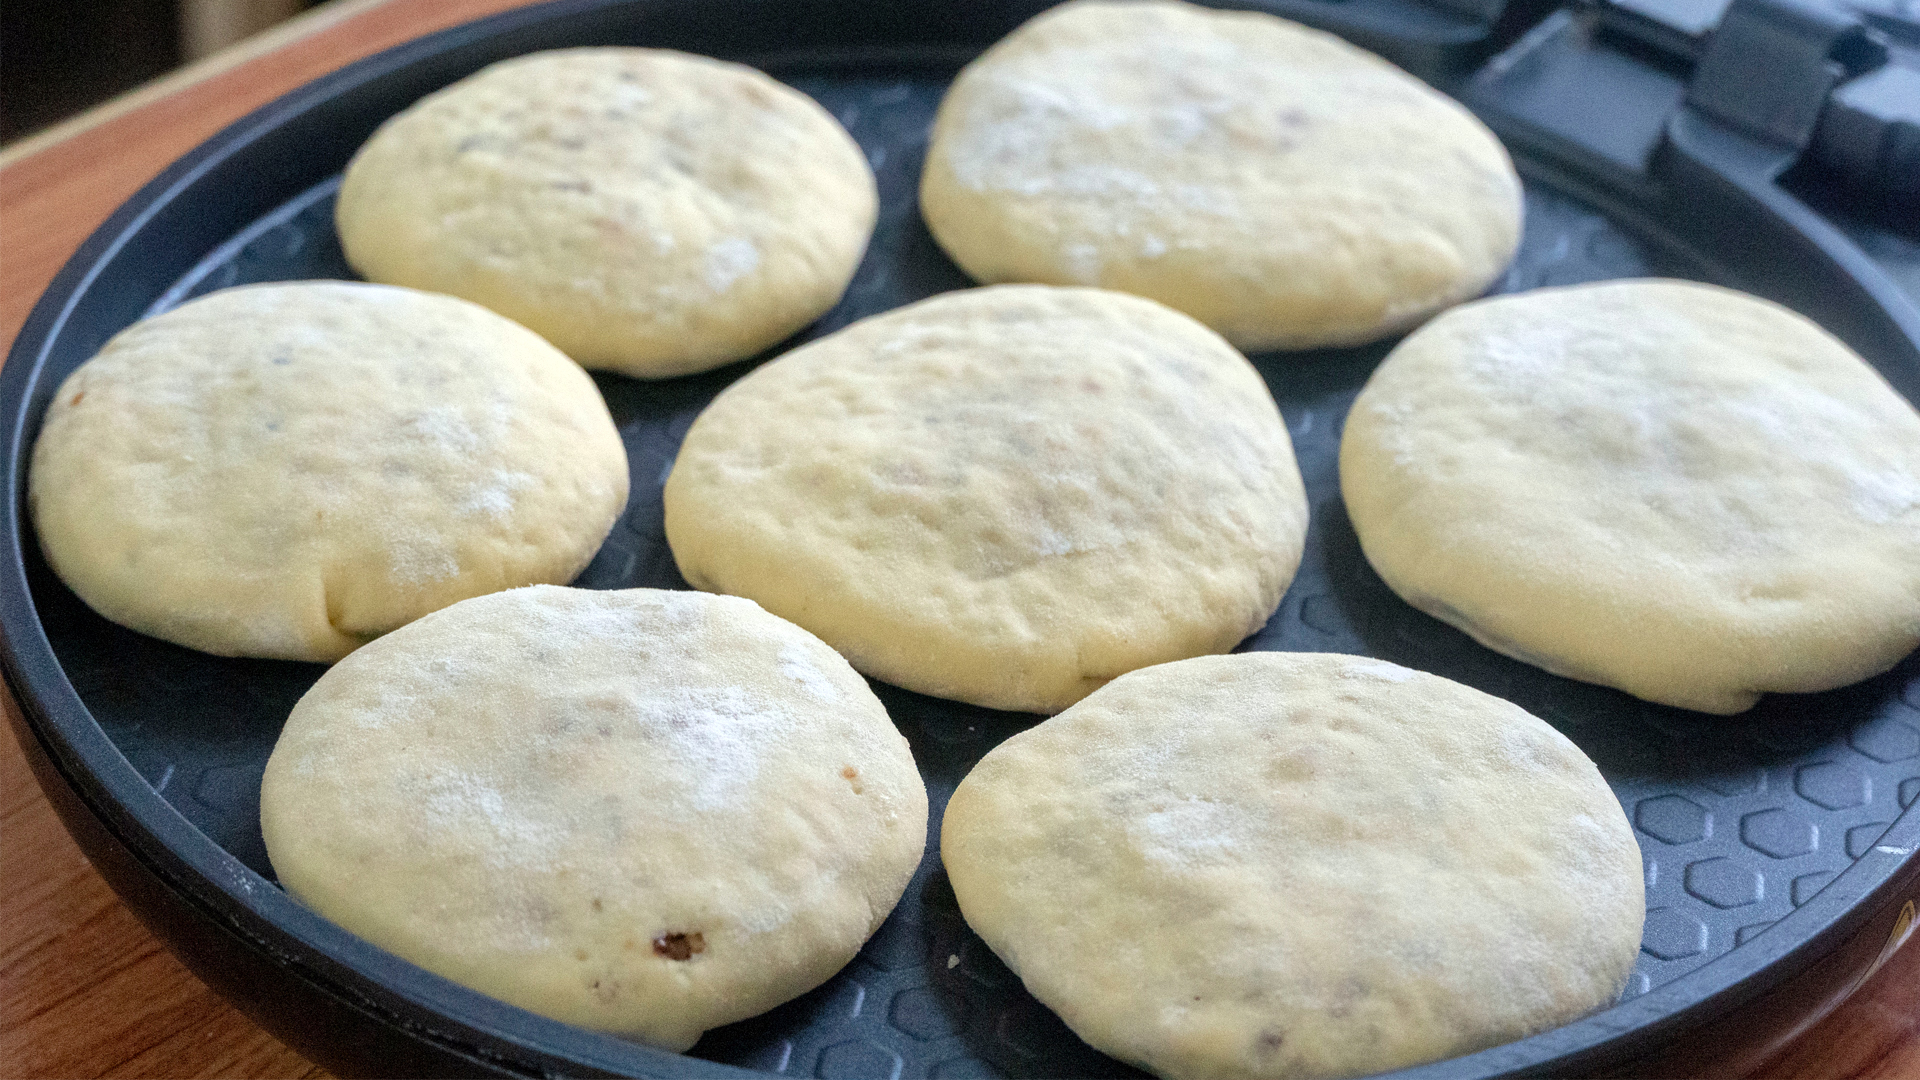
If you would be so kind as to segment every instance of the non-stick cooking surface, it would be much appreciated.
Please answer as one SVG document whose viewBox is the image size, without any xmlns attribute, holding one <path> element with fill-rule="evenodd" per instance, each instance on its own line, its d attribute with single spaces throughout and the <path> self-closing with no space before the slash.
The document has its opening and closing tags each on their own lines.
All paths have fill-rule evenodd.
<svg viewBox="0 0 1920 1080">
<path fill-rule="evenodd" d="M 1389 345 L 1253 357 L 1284 413 L 1304 476 L 1313 519 L 1300 572 L 1269 625 L 1241 648 L 1362 653 L 1436 673 L 1518 703 L 1563 731 L 1596 761 L 1631 817 L 1645 857 L 1648 915 L 1641 956 L 1621 1007 L 1568 1029 L 1421 1074 L 1483 1076 L 1621 1038 L 1732 985 L 1828 926 L 1847 905 L 1818 905 L 1789 920 L 1849 867 L 1847 896 L 1861 898 L 1911 856 L 1881 839 L 1920 794 L 1920 658 L 1910 657 L 1886 675 L 1829 694 L 1769 697 L 1750 713 L 1728 719 L 1647 704 L 1615 691 L 1563 679 L 1494 653 L 1397 599 L 1366 564 L 1340 500 L 1335 461 L 1347 406 Z M 828 1077 L 1138 1075 L 1079 1043 L 964 926 L 938 860 L 938 825 L 948 794 L 981 754 L 1039 718 L 963 705 L 874 684 L 922 767 L 932 803 L 928 855 L 899 906 L 855 962 L 820 988 L 763 1016 L 709 1033 L 692 1056 L 771 1072 Z M 272 882 L 258 823 L 259 780 L 282 721 L 322 666 L 213 657 L 150 639 L 97 618 L 47 571 L 29 532 L 21 553 L 40 626 L 87 714 L 37 702 L 55 729 L 98 728 L 165 805 L 129 799 L 123 813 L 177 813 L 244 866 L 216 885 L 277 926 L 294 910 Z M 903 57 L 756 54 L 754 62 L 822 102 L 861 142 L 878 178 L 883 209 L 872 245 L 845 299 L 794 343 L 970 281 L 942 255 L 918 216 L 915 194 L 931 116 L 961 54 Z M 153 278 L 115 301 L 118 316 L 67 319 L 27 390 L 5 403 L 29 439 L 14 446 L 13 477 L 53 385 L 126 321 L 230 284 L 351 275 L 331 226 L 337 174 L 256 197 L 273 208 L 236 233 L 201 239 L 192 271 Z M 631 457 L 632 502 L 578 584 L 592 588 L 683 587 L 662 533 L 660 489 L 680 439 L 701 407 L 758 360 L 660 383 L 596 374 Z M 1659 274 L 1748 287 L 1736 269 L 1643 224 L 1631 229 L 1528 171 L 1525 242 L 1496 291 Z M 565 1060 L 578 1050 L 510 1008 L 488 1014 L 510 1034 Z M 594 1061 L 639 1071 L 658 1068 L 654 1052 L 582 1035 Z M 1920 369 L 1882 361 L 1883 371 L 1910 400 L 1920 394 Z M 212 180 L 187 176 L 175 199 L 221 200 Z M 333 170 L 376 115 L 321 150 Z M 33 613 L 7 613 L 13 651 L 34 648 L 17 623 Z M 79 771 L 122 767 L 99 754 Z"/>
</svg>

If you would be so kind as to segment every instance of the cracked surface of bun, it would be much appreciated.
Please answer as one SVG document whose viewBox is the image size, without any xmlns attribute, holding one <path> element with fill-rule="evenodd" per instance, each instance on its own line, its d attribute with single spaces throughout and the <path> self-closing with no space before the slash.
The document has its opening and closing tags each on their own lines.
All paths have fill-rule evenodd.
<svg viewBox="0 0 1920 1080">
<path fill-rule="evenodd" d="M 344 282 L 301 282 L 241 287 L 211 294 L 129 327 L 65 380 L 49 407 L 31 464 L 29 507 L 48 561 L 66 584 L 102 616 L 152 636 L 220 655 L 330 661 L 415 618 L 470 596 L 535 583 L 569 582 L 591 559 L 627 501 L 629 472 L 619 434 L 594 383 L 578 366 L 526 328 L 466 301 L 394 287 Z"/>
<path fill-rule="evenodd" d="M 1258 371 L 1201 324 L 1151 301 L 1109 291 L 1026 285 L 957 291 L 867 319 L 770 362 L 728 388 L 694 421 L 665 486 L 665 530 L 677 564 L 695 587 L 746 596 L 818 634 L 865 673 L 914 690 L 998 708 L 1055 713 L 1115 676 L 1141 666 L 1231 648 L 1266 623 L 1299 566 L 1308 510 L 1288 431 Z"/>
<path fill-rule="evenodd" d="M 360 650 L 327 672 L 296 705 L 264 770 L 261 826 L 276 874 L 296 899 L 363 938 L 446 977 L 544 1016 L 682 1051 L 709 1028 L 753 1016 L 819 985 L 846 964 L 892 909 L 921 859 L 927 828 L 927 795 L 908 747 L 863 679 L 819 639 L 741 599 L 682 591 L 598 591 L 539 586 L 472 599 L 421 619 Z"/>
</svg>

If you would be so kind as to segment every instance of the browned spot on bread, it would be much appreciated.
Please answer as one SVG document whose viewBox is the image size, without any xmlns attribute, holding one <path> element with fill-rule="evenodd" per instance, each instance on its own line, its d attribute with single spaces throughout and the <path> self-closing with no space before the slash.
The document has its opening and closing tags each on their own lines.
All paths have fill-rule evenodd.
<svg viewBox="0 0 1920 1080">
<path fill-rule="evenodd" d="M 656 936 L 651 943 L 655 954 L 677 961 L 686 961 L 693 955 L 706 951 L 703 934 L 697 932 L 691 933 L 673 933 Z"/>
</svg>

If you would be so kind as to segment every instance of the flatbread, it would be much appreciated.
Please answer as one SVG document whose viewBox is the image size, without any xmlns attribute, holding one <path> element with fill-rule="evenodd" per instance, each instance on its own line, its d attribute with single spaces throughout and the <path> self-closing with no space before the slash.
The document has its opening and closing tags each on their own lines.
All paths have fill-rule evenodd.
<svg viewBox="0 0 1920 1080">
<path fill-rule="evenodd" d="M 1125 670 L 1230 648 L 1266 623 L 1299 564 L 1308 517 L 1303 486 L 1280 415 L 1257 371 L 1224 341 L 1194 321 L 1150 301 L 1101 290 L 1006 286 L 945 294 L 853 325 L 763 366 L 722 393 L 692 425 L 665 486 L 665 531 L 679 569 L 695 587 L 746 596 L 822 636 L 863 672 L 921 692 L 1007 709 L 1056 712 Z"/>
<path fill-rule="evenodd" d="M 819 985 L 848 962 L 891 910 L 919 862 L 926 837 L 927 797 L 907 745 L 863 680 L 818 639 L 740 599 L 686 592 L 578 590 L 541 586 L 472 599 L 420 620 L 357 652 L 324 675 L 294 709 L 266 767 L 261 796 L 263 837 L 280 883 L 305 905 L 377 945 L 465 985 L 549 1017 L 683 1051 L 707 1029 L 756 1014 Z"/>
<path fill-rule="evenodd" d="M 1625 815 L 1591 762 L 1563 736 L 1516 706 L 1455 683 L 1371 658 L 1259 652 L 1182 661 L 1125 674 L 1068 711 L 999 745 L 961 782 L 944 813 L 941 854 L 966 921 L 1042 1001 L 1092 1046 L 1175 1080 L 1236 1077 L 1337 1078 L 1372 1074 L 1471 1052 L 1564 1023 L 1612 1003 L 1636 961 L 1645 909 L 1640 855 Z"/>
<path fill-rule="evenodd" d="M 576 365 L 529 330 L 465 301 L 392 287 L 340 282 L 307 282 L 242 287 L 211 294 L 125 329 L 60 385 L 34 448 L 28 503 L 43 550 L 60 578 L 103 617 L 165 640 L 222 655 L 329 661 L 421 615 L 477 594 L 539 582 L 568 582 L 587 565 L 627 502 L 628 470 L 620 437 L 594 384 Z"/>
<path fill-rule="evenodd" d="M 878 193 L 863 153 L 837 121 L 807 96 L 743 65 L 659 49 L 585 48 L 536 53 L 498 63 L 422 100 L 382 125 L 348 165 L 337 202 L 337 225 L 348 261 L 366 278 L 459 295 L 525 323 L 585 365 L 650 378 L 701 371 L 762 351 L 816 319 L 840 298 L 856 269 L 876 220 Z"/>
<path fill-rule="evenodd" d="M 1081 0 L 1051 9 L 1022 26 L 964 69 L 940 106 L 921 184 L 922 214 L 944 250 L 976 281 L 1098 285 L 1153 298 L 1199 319 L 1247 351 L 1359 344 L 1407 328 L 1441 308 L 1481 293 L 1513 258 L 1521 231 L 1521 184 L 1497 139 L 1466 110 L 1383 60 L 1330 35 L 1262 13 L 1215 11 L 1182 3 Z"/>
<path fill-rule="evenodd" d="M 1750 708 L 1762 693 L 1822 691 L 1884 671 L 1920 644 L 1920 415 L 1847 347 L 1803 317 L 1757 298 L 1706 285 L 1651 279 L 1552 289 L 1488 300 L 1449 312 L 1404 341 L 1379 367 L 1351 410 L 1341 448 L 1340 472 L 1347 508 L 1369 562 L 1400 596 L 1494 649 L 1569 677 L 1614 686 L 1651 701 L 1725 715 Z"/>
</svg>

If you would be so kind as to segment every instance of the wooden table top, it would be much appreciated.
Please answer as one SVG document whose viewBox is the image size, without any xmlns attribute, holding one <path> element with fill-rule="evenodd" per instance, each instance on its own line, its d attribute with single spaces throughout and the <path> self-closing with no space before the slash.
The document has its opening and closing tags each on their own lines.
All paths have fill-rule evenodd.
<svg viewBox="0 0 1920 1080">
<path fill-rule="evenodd" d="M 325 1073 L 248 1021 L 191 975 L 115 896 L 67 836 L 13 740 L 0 739 L 0 909 L 0 1075 L 30 1077 L 313 1077 Z M 0 341 L 11 342 L 48 281 L 90 232 L 162 167 L 253 108 L 350 61 L 431 31 L 520 5 L 526 0 L 336 0 L 286 25 L 0 154 Z M 1905 948 L 1843 1006 L 1792 1042 L 1752 1075 L 1810 1080 L 1913 1080 L 1920 1077 L 1920 947 Z"/>
</svg>

